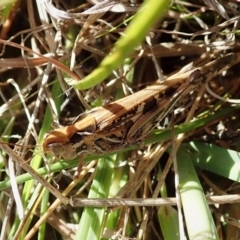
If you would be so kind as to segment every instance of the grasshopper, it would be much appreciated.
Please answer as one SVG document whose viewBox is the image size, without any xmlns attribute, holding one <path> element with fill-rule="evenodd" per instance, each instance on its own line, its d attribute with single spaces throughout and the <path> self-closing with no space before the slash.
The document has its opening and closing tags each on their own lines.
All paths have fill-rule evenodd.
<svg viewBox="0 0 240 240">
<path fill-rule="evenodd" d="M 164 82 L 158 82 L 139 91 L 131 95 L 118 100 L 104 106 L 98 107 L 79 115 L 72 123 L 67 126 L 58 128 L 50 132 L 43 141 L 43 151 L 50 152 L 57 157 L 66 160 L 72 159 L 81 156 L 82 158 L 88 154 L 96 154 L 107 153 L 122 149 L 129 146 L 142 143 L 151 130 L 155 128 L 159 123 L 163 119 L 172 112 L 179 102 L 187 98 L 190 92 L 196 90 L 202 85 L 210 81 L 225 70 L 240 61 L 238 54 L 229 54 L 204 65 L 184 72 L 179 72 L 166 79 Z"/>
</svg>

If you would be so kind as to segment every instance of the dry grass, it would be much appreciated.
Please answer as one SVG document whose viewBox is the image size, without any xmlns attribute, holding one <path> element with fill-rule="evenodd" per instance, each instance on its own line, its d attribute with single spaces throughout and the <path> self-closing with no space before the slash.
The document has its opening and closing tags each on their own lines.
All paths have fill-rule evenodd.
<svg viewBox="0 0 240 240">
<path fill-rule="evenodd" d="M 82 112 L 124 97 L 153 83 L 162 75 L 166 78 L 192 62 L 203 65 L 212 60 L 233 52 L 239 54 L 238 28 L 239 12 L 236 3 L 223 2 L 222 8 L 215 2 L 211 7 L 204 5 L 202 1 L 175 2 L 170 6 L 144 39 L 105 79 L 87 89 L 80 91 L 69 85 L 64 81 L 70 77 L 79 82 L 95 70 L 110 52 L 128 27 L 141 2 L 130 5 L 129 1 L 124 2 L 125 10 L 121 12 L 99 6 L 101 10 L 93 9 L 86 16 L 73 15 L 93 7 L 88 1 L 69 1 L 55 2 L 57 8 L 66 11 L 68 19 L 56 20 L 59 12 L 48 11 L 56 18 L 51 18 L 44 5 L 30 1 L 17 1 L 13 4 L 1 6 L 2 10 L 0 36 L 1 61 L 0 70 L 0 125 L 2 141 L 6 142 L 0 153 L 0 223 L 1 235 L 0 240 L 9 239 L 38 239 L 54 239 L 74 239 L 76 233 L 85 227 L 78 223 L 85 218 L 82 208 L 74 208 L 70 205 L 64 205 L 51 194 L 64 191 L 70 196 L 104 198 L 117 196 L 134 199 L 138 206 L 132 207 L 133 203 L 124 202 L 124 208 L 95 208 L 91 208 L 89 215 L 93 221 L 97 219 L 100 224 L 85 226 L 86 233 L 92 227 L 97 233 L 91 239 L 98 239 L 103 235 L 107 240 L 115 235 L 115 239 L 168 239 L 166 229 L 182 236 L 184 229 L 189 239 L 193 239 L 189 231 L 187 219 L 181 221 L 181 215 L 174 218 L 180 221 L 178 230 L 173 229 L 173 222 L 164 223 L 164 220 L 176 210 L 170 206 L 177 203 L 172 162 L 177 160 L 175 151 L 179 145 L 191 152 L 189 145 L 181 145 L 181 142 L 200 141 L 213 143 L 212 151 L 231 154 L 238 156 L 240 127 L 238 101 L 240 94 L 239 62 L 209 83 L 209 88 L 216 94 L 226 100 L 220 100 L 208 92 L 204 86 L 191 93 L 188 100 L 182 103 L 173 118 L 169 115 L 167 126 L 175 125 L 175 132 L 169 127 L 164 131 L 160 128 L 155 130 L 147 140 L 150 145 L 125 149 L 113 155 L 107 154 L 98 163 L 94 161 L 89 163 L 81 174 L 81 179 L 72 182 L 72 168 L 77 166 L 78 161 L 61 161 L 51 156 L 44 156 L 41 146 L 45 133 L 49 132 L 53 121 L 66 125 Z M 239 202 L 238 191 L 240 178 L 231 176 L 231 171 L 218 171 L 219 161 L 215 158 L 213 167 L 205 172 L 206 164 L 200 165 L 195 157 L 198 175 L 204 193 L 210 195 L 222 195 L 223 203 L 229 202 L 229 205 L 210 206 L 219 239 L 237 239 L 239 235 Z M 149 207 L 142 207 L 139 198 L 162 198 L 173 201 L 165 208 L 165 202 L 155 203 L 144 201 Z M 107 168 L 106 179 L 94 186 L 102 177 L 99 168 Z M 238 174 L 240 161 L 237 156 L 233 165 Z M 199 150 L 199 160 L 202 152 L 212 154 L 202 146 Z M 110 206 L 111 203 L 99 201 L 98 206 Z M 96 157 L 88 156 L 85 161 L 96 160 Z M 47 225 L 40 216 L 46 213 Z M 166 214 L 163 220 L 159 216 L 162 210 Z M 96 185 L 101 193 L 93 194 Z M 32 173 L 30 167 L 38 169 L 38 173 Z M 174 163 L 175 173 L 181 174 Z M 175 135 L 185 133 L 180 139 Z M 14 150 L 6 150 L 7 144 Z M 38 177 L 36 182 L 36 174 L 45 178 Z M 228 161 L 226 168 L 231 167 Z M 192 125 L 187 123 L 193 119 Z M 108 188 L 101 191 L 102 186 Z"/>
</svg>

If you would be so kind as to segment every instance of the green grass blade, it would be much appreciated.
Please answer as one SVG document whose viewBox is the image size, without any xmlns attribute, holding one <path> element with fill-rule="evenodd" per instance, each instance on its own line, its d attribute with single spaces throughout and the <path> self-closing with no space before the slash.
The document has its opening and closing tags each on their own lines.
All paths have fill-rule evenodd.
<svg viewBox="0 0 240 240">
<path fill-rule="evenodd" d="M 179 231 L 178 214 L 176 209 L 171 206 L 162 206 L 164 207 L 160 207 L 158 211 L 158 218 L 161 228 L 163 235 L 165 240 L 179 239 Z"/>
<path fill-rule="evenodd" d="M 240 182 L 240 152 L 219 147 L 215 145 L 206 143 L 196 142 L 192 142 L 184 145 L 187 147 L 187 148 L 191 153 L 192 158 L 195 165 L 201 168 L 214 173 L 235 181 Z"/>
<path fill-rule="evenodd" d="M 75 238 L 76 240 L 81 239 L 88 240 L 92 240 L 99 239 L 103 230 L 105 219 L 105 208 L 85 208 L 81 218 L 77 232 Z M 91 189 L 88 196 L 90 198 L 104 198 L 108 197 L 111 184 L 112 177 L 114 169 L 114 160 L 111 158 L 101 158 L 98 163 L 97 169 L 96 170 L 96 174 L 92 184 Z"/>
<path fill-rule="evenodd" d="M 112 71 L 118 67 L 133 51 L 136 46 L 145 38 L 149 31 L 163 15 L 164 12 L 169 3 L 169 0 L 146 0 L 141 7 L 132 21 L 127 28 L 124 34 L 120 38 L 117 42 L 113 51 L 108 56 L 104 58 L 99 67 L 81 81 L 77 81 L 73 79 L 67 79 L 66 82 L 70 85 L 77 89 L 84 90 L 93 87 L 101 82 L 110 75 Z"/>
<path fill-rule="evenodd" d="M 35 180 L 31 178 L 31 180 L 26 182 L 24 185 L 22 193 L 22 201 L 25 209 L 27 205 L 32 196 L 32 191 L 34 187 L 34 184 Z M 50 129 L 50 128 L 52 121 L 50 110 L 47 108 L 44 118 L 42 126 L 43 126 L 39 134 L 39 141 L 42 141 L 45 132 Z M 62 100 L 62 98 L 58 96 L 61 94 L 61 89 L 60 89 L 58 81 L 56 81 L 52 89 L 52 95 L 57 99 L 54 99 L 54 100 L 57 107 L 58 109 Z M 36 154 L 31 161 L 31 167 L 37 170 L 42 162 L 42 158 L 40 154 L 37 153 L 39 153 L 39 149 L 38 148 L 35 150 Z M 25 226 L 25 232 L 27 232 L 27 230 L 32 219 L 32 217 L 28 218 L 28 222 Z"/>
<path fill-rule="evenodd" d="M 177 155 L 179 174 L 179 187 L 185 218 L 188 234 L 188 239 L 219 239 L 214 223 L 211 212 L 208 205 L 205 195 L 198 178 L 193 165 L 192 160 L 192 156 L 188 153 L 184 147 L 181 147 L 178 152 Z"/>
</svg>

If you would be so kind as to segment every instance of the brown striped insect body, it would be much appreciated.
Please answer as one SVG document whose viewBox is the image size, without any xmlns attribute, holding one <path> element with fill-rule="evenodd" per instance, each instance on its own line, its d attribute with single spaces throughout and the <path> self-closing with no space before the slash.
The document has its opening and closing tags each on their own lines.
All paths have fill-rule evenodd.
<svg viewBox="0 0 240 240">
<path fill-rule="evenodd" d="M 239 61 L 237 54 L 229 54 L 205 65 L 182 73 L 175 74 L 162 83 L 157 83 L 133 94 L 111 103 L 105 106 L 95 108 L 78 116 L 73 123 L 67 126 L 53 130 L 48 134 L 43 143 L 43 150 L 50 152 L 54 155 L 65 160 L 88 154 L 95 153 L 99 154 L 112 152 L 134 144 L 142 143 L 151 130 L 155 128 L 158 123 L 163 119 L 183 100 L 187 98 L 190 92 L 197 89 L 201 85 L 211 80 L 230 66 Z"/>
</svg>

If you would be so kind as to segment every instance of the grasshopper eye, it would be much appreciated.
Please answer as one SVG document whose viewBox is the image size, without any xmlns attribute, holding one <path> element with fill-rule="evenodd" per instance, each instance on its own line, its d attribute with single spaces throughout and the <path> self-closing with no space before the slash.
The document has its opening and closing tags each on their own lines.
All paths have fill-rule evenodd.
<svg viewBox="0 0 240 240">
<path fill-rule="evenodd" d="M 47 147 L 48 151 L 52 153 L 52 154 L 58 158 L 60 158 L 64 160 L 69 160 L 73 159 L 77 157 L 76 150 L 73 146 L 73 144 L 69 143 L 61 144 L 63 143 L 51 143 L 47 145 Z"/>
<path fill-rule="evenodd" d="M 76 153 L 75 148 L 74 148 L 72 143 L 70 143 L 69 138 L 69 131 L 71 131 L 71 128 L 65 127 L 63 128 L 61 128 L 51 131 L 45 138 L 42 145 L 45 152 L 49 152 L 53 154 L 55 156 L 59 158 L 61 158 L 65 160 L 69 160 L 74 158 L 76 157 Z"/>
</svg>

